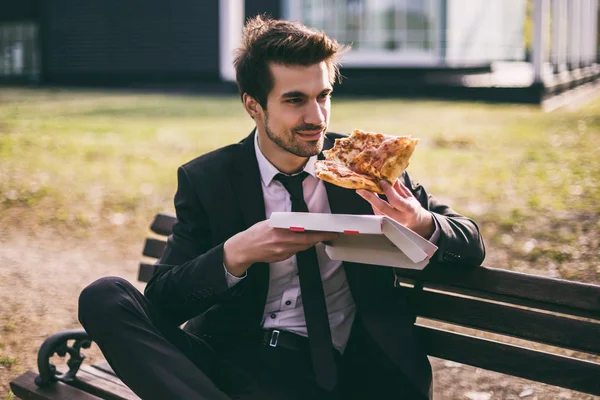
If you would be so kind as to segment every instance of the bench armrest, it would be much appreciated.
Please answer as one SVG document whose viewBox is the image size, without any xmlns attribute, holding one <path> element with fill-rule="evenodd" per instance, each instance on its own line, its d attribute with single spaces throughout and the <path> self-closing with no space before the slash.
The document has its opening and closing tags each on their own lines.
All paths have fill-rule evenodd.
<svg viewBox="0 0 600 400">
<path fill-rule="evenodd" d="M 38 362 L 39 376 L 35 378 L 36 385 L 40 387 L 46 386 L 56 381 L 68 382 L 73 380 L 81 365 L 85 357 L 80 350 L 91 346 L 92 341 L 84 329 L 76 329 L 72 330 L 67 330 L 56 333 L 45 339 L 38 353 Z M 66 372 L 59 372 L 50 360 L 55 353 L 61 357 L 69 356 L 67 363 L 69 370 Z M 74 341 L 70 346 L 68 341 Z"/>
</svg>

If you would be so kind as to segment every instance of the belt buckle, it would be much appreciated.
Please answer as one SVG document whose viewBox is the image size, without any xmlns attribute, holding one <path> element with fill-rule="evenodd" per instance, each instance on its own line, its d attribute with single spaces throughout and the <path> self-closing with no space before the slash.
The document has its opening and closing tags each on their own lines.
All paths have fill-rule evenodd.
<svg viewBox="0 0 600 400">
<path fill-rule="evenodd" d="M 272 347 L 277 347 L 278 341 L 279 336 L 280 332 L 279 330 L 274 330 L 271 332 L 271 336 L 269 342 L 269 346 Z"/>
</svg>

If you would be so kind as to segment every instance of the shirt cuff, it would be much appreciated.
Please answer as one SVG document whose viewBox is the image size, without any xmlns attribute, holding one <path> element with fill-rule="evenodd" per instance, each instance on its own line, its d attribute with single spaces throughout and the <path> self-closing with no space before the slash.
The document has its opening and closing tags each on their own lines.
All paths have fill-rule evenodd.
<svg viewBox="0 0 600 400">
<path fill-rule="evenodd" d="M 436 244 L 440 236 L 440 227 L 438 222 L 436 218 L 434 216 L 433 218 L 435 226 L 435 229 L 433 233 L 428 240 L 433 244 Z"/>
<path fill-rule="evenodd" d="M 232 275 L 227 269 L 223 263 L 223 266 L 225 271 L 225 275 L 226 281 L 228 288 L 232 288 L 234 286 L 242 280 L 247 277 L 247 271 L 245 271 L 243 276 L 239 277 Z"/>
</svg>

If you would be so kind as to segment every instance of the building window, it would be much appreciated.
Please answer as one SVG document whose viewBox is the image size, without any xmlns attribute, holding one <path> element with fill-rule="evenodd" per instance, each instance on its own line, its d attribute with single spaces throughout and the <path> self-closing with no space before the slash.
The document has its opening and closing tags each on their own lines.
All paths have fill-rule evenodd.
<svg viewBox="0 0 600 400">
<path fill-rule="evenodd" d="M 39 64 L 38 33 L 37 25 L 33 22 L 0 22 L 0 79 L 18 79 L 37 80 L 40 72 Z"/>
<path fill-rule="evenodd" d="M 284 0 L 284 17 L 290 20 L 298 20 L 311 27 L 325 31 L 340 42 L 351 44 L 353 49 L 344 60 L 344 64 L 378 65 L 385 64 L 395 65 L 414 62 L 427 64 L 438 61 L 441 12 L 441 0 Z"/>
</svg>

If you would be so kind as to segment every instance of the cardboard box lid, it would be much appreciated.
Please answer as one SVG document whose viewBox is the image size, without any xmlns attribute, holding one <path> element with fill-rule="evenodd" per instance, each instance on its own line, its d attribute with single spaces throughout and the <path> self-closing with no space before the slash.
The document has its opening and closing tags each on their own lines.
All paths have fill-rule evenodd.
<svg viewBox="0 0 600 400">
<path fill-rule="evenodd" d="M 326 251 L 331 259 L 415 269 L 420 269 L 424 268 L 437 249 L 435 245 L 404 226 L 385 216 L 285 212 L 273 212 L 269 221 L 270 226 L 298 231 L 322 231 L 343 233 L 339 238 L 326 246 Z"/>
</svg>

